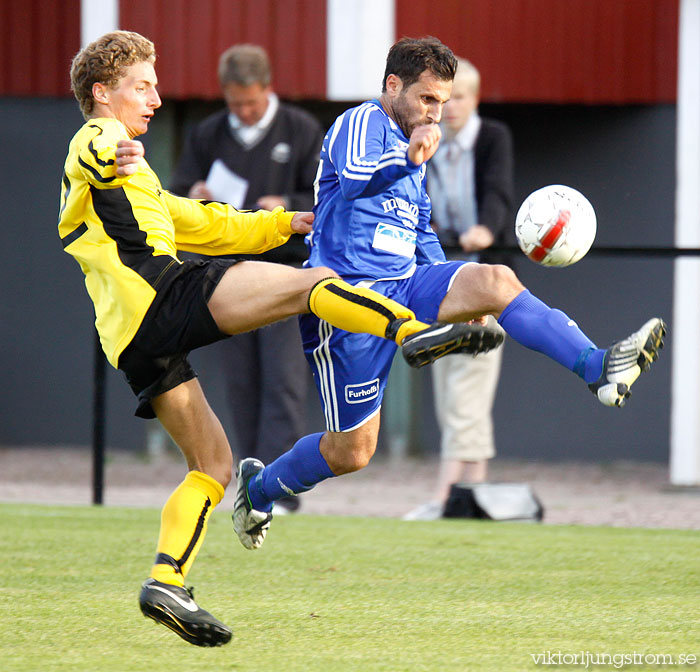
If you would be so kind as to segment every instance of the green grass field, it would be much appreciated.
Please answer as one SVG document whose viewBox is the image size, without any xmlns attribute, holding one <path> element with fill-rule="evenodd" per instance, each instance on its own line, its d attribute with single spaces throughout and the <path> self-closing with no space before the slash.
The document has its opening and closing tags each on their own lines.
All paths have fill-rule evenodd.
<svg viewBox="0 0 700 672">
<path fill-rule="evenodd" d="M 228 514 L 216 511 L 211 521 L 208 537 L 188 581 L 197 587 L 195 595 L 203 606 L 234 628 L 234 640 L 224 648 L 195 648 L 141 615 L 137 603 L 140 582 L 147 576 L 157 534 L 159 511 L 141 509 L 0 505 L 3 567 L 0 573 L 0 669 L 4 672 L 46 672 L 54 670 L 108 672 L 280 671 L 291 672 L 497 670 L 557 669 L 552 665 L 536 665 L 530 654 L 555 653 L 700 655 L 700 534 L 688 531 L 569 527 L 453 521 L 410 523 L 397 520 L 295 516 L 275 520 L 264 547 L 255 553 L 242 549 L 234 535 Z M 632 669 L 672 669 L 641 665 Z M 562 666 L 558 669 L 586 669 L 581 666 Z"/>
</svg>

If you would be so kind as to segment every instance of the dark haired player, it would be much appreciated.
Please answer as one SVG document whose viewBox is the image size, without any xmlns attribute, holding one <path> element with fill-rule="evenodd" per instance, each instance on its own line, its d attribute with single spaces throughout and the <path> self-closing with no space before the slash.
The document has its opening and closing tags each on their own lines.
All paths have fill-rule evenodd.
<svg viewBox="0 0 700 672">
<path fill-rule="evenodd" d="M 433 156 L 439 143 L 441 110 L 450 95 L 457 62 L 450 49 L 434 38 L 415 39 L 403 38 L 389 50 L 381 96 L 344 112 L 334 123 L 324 139 L 318 175 L 315 227 L 309 239 L 309 267 L 330 266 L 355 287 L 369 287 L 410 307 L 420 320 L 453 323 L 493 315 L 512 338 L 531 349 L 544 353 L 580 376 L 605 406 L 623 406 L 632 384 L 656 357 L 666 328 L 662 320 L 653 317 L 637 332 L 606 350 L 598 348 L 565 313 L 551 308 L 529 293 L 507 266 L 447 261 L 430 224 L 430 203 L 425 188 L 425 162 Z M 304 346 L 324 408 L 328 432 L 302 437 L 292 450 L 265 467 L 254 458 L 241 461 L 234 521 L 251 511 L 269 512 L 277 498 L 307 490 L 322 480 L 361 469 L 368 464 L 376 448 L 382 397 L 396 347 L 386 340 L 338 329 L 317 314 L 300 317 Z M 257 548 L 263 537 L 252 542 L 240 525 L 236 528 L 245 547 Z"/>
</svg>

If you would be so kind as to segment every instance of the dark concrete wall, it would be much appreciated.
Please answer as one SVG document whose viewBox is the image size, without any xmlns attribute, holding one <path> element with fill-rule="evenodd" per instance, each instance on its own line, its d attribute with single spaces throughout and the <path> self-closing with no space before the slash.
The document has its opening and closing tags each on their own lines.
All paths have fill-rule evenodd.
<svg viewBox="0 0 700 672">
<path fill-rule="evenodd" d="M 78 266 L 62 251 L 56 232 L 60 176 L 68 142 L 82 121 L 73 101 L 48 99 L 1 99 L 0 112 L 3 158 L 0 164 L 3 212 L 0 234 L 0 344 L 0 374 L 4 383 L 0 396 L 0 445 L 35 444 L 88 444 L 91 439 L 93 340 L 92 311 Z M 515 138 L 517 201 L 539 186 L 554 183 L 570 184 L 588 195 L 596 208 L 599 222 L 598 246 L 673 245 L 675 107 L 600 107 L 500 105 L 482 107 L 482 112 L 503 119 L 511 126 Z M 508 341 L 496 405 L 497 444 L 501 455 L 554 459 L 667 459 L 670 409 L 670 354 L 667 350 L 659 366 L 635 387 L 633 398 L 624 410 L 602 408 L 577 378 L 541 356 Z M 603 257 L 593 254 L 569 269 L 546 269 L 518 256 L 517 271 L 530 290 L 574 317 L 594 341 L 602 345 L 626 336 L 652 314 L 671 321 L 673 262 L 667 259 L 637 257 Z M 107 441 L 110 448 L 143 448 L 145 423 L 132 417 L 134 402 L 119 373 L 108 371 Z M 164 105 L 145 140 L 150 161 L 166 185 L 183 127 L 192 116 L 191 108 Z M 230 430 L 215 346 L 192 355 L 212 405 Z M 438 437 L 433 415 L 429 375 L 422 371 L 407 374 L 418 385 L 415 402 L 425 407 L 416 430 L 422 451 L 437 451 Z M 322 429 L 317 398 L 311 395 L 307 422 L 311 431 Z M 312 107 L 327 125 L 339 106 L 318 104 Z"/>
</svg>

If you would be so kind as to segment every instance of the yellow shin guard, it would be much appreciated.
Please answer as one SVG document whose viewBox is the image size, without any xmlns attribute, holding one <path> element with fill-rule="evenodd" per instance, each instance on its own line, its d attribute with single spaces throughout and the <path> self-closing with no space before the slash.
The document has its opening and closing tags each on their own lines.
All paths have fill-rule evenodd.
<svg viewBox="0 0 700 672">
<path fill-rule="evenodd" d="M 206 474 L 196 471 L 190 471 L 184 480 L 171 495 L 162 510 L 160 534 L 157 549 L 156 560 L 149 575 L 157 581 L 184 586 L 184 579 L 192 565 L 206 534 L 208 517 L 224 496 L 224 488 L 215 480 Z"/>
<path fill-rule="evenodd" d="M 366 333 L 393 340 L 399 345 L 407 336 L 425 329 L 430 326 L 415 319 L 415 314 L 408 308 L 370 289 L 355 287 L 338 278 L 328 278 L 317 283 L 312 289 L 309 296 L 309 308 L 312 313 L 336 327 L 354 333 Z"/>
</svg>

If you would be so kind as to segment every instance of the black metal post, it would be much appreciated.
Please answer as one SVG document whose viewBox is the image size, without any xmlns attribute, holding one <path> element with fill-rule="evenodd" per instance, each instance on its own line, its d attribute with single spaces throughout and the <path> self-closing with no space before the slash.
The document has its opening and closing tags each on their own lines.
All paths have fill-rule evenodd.
<svg viewBox="0 0 700 672">
<path fill-rule="evenodd" d="M 106 372 L 107 362 L 101 346 L 99 335 L 95 331 L 93 391 L 93 439 L 92 443 L 93 465 L 93 504 L 103 505 L 104 475 L 105 449 Z"/>
</svg>

